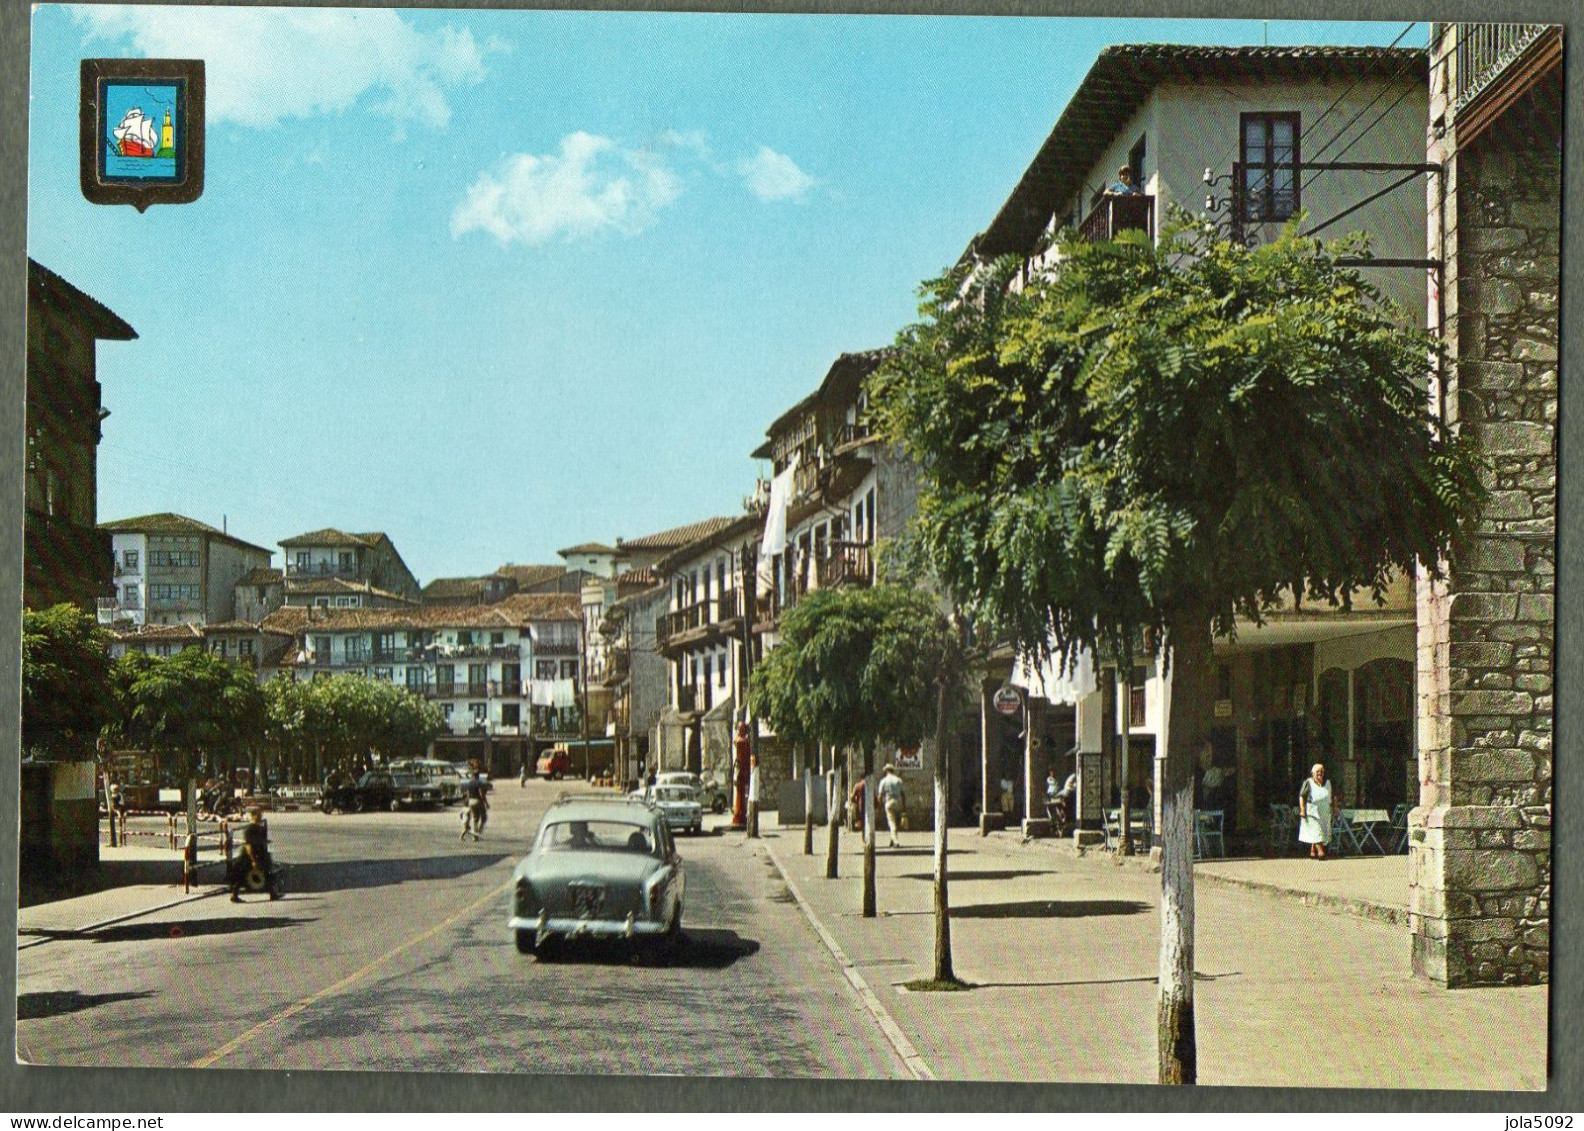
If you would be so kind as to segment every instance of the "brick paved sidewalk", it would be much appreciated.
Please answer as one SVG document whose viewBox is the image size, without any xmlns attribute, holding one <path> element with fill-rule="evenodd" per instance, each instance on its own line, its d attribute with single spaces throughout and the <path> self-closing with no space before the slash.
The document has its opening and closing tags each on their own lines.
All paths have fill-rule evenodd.
<svg viewBox="0 0 1584 1131">
<path fill-rule="evenodd" d="M 909 993 L 901 985 L 930 974 L 933 947 L 932 864 L 928 833 L 906 834 L 902 849 L 878 851 L 878 919 L 861 919 L 859 838 L 843 833 L 840 880 L 825 880 L 822 829 L 812 857 L 803 856 L 801 829 L 771 828 L 746 850 L 768 852 L 935 1077 L 943 1079 L 1151 1082 L 1155 1076 L 1155 1020 L 1159 874 L 1035 842 L 952 831 L 952 895 L 955 972 L 976 987 L 963 993 Z M 1547 987 L 1445 991 L 1412 976 L 1405 926 L 1314 907 L 1258 890 L 1213 881 L 1196 885 L 1198 1038 L 1201 1084 L 1240 1085 L 1533 1089 L 1544 1087 Z"/>
</svg>

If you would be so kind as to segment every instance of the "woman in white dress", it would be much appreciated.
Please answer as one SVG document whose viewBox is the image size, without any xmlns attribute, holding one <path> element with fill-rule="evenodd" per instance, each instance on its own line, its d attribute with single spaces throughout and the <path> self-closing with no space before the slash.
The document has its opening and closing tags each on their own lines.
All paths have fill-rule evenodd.
<svg viewBox="0 0 1584 1131">
<path fill-rule="evenodd" d="M 1317 762 L 1312 768 L 1311 775 L 1303 784 L 1300 790 L 1298 807 L 1299 817 L 1299 841 L 1309 845 L 1310 858 L 1323 859 L 1327 856 L 1326 846 L 1330 841 L 1334 806 L 1333 788 L 1327 777 L 1324 765 Z"/>
</svg>

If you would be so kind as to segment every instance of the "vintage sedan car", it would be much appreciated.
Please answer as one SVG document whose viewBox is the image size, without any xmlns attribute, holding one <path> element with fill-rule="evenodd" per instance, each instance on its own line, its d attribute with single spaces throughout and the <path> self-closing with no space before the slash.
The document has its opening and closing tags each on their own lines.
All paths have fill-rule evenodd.
<svg viewBox="0 0 1584 1131">
<path fill-rule="evenodd" d="M 685 875 L 664 814 L 656 806 L 622 795 L 564 796 L 546 811 L 530 852 L 515 869 L 513 900 L 508 924 L 520 953 L 542 953 L 562 942 L 583 938 L 606 938 L 658 942 L 675 947 L 680 944 Z"/>
<path fill-rule="evenodd" d="M 670 828 L 674 831 L 685 831 L 700 835 L 703 830 L 702 818 L 703 808 L 699 792 L 685 785 L 657 785 L 649 791 L 648 801 L 663 813 Z"/>
<path fill-rule="evenodd" d="M 405 761 L 392 763 L 390 769 L 396 772 L 407 773 L 426 778 L 440 790 L 442 804 L 451 804 L 462 800 L 464 777 L 451 762 L 428 759 L 413 759 Z"/>
<path fill-rule="evenodd" d="M 353 785 L 327 785 L 321 795 L 319 805 L 323 812 L 347 811 L 360 812 L 381 808 L 393 811 L 414 807 L 439 807 L 442 803 L 442 795 L 438 786 L 426 779 L 414 774 L 382 769 L 365 772 Z"/>
<path fill-rule="evenodd" d="M 706 781 L 698 774 L 686 771 L 668 771 L 658 774 L 654 787 L 678 785 L 689 787 L 698 792 L 700 803 L 715 813 L 724 813 L 729 806 L 729 790 L 712 779 Z"/>
</svg>

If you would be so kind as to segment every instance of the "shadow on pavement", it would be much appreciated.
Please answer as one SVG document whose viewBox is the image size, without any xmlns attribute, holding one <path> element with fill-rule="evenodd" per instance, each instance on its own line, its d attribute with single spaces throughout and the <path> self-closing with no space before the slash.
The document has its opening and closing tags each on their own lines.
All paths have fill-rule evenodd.
<svg viewBox="0 0 1584 1131">
<path fill-rule="evenodd" d="M 40 1019 L 72 1013 L 119 1001 L 140 999 L 153 996 L 154 991 L 136 991 L 94 994 L 86 994 L 74 990 L 21 993 L 17 998 L 17 1020 Z"/>
<path fill-rule="evenodd" d="M 17 934 L 60 940 L 91 941 L 97 943 L 107 943 L 137 941 L 178 940 L 188 937 L 222 935 L 284 928 L 317 921 L 309 918 L 278 916 L 250 917 L 238 915 L 226 918 L 198 919 L 175 922 L 130 923 L 87 931 L 68 929 L 22 929 Z"/>
<path fill-rule="evenodd" d="M 453 855 L 418 858 L 363 860 L 291 864 L 287 880 L 289 892 L 319 892 L 382 887 L 415 881 L 456 879 L 495 865 L 512 854 L 503 852 L 467 852 Z"/>
<path fill-rule="evenodd" d="M 1156 984 L 1159 979 L 1158 972 L 1146 975 L 1104 978 L 1049 981 L 982 982 L 974 983 L 974 988 L 1054 988 L 1139 983 Z M 1194 982 L 1213 981 L 1242 975 L 1240 971 L 1213 974 L 1194 971 Z"/>
<path fill-rule="evenodd" d="M 549 950 L 539 955 L 538 961 L 561 965 L 629 965 L 637 961 L 644 965 L 675 969 L 724 970 L 759 951 L 761 945 L 755 940 L 745 938 L 728 929 L 690 929 L 684 930 L 684 940 L 674 953 L 667 953 L 658 947 L 646 949 L 621 940 L 589 939 L 555 943 Z"/>
<path fill-rule="evenodd" d="M 953 884 L 966 881 L 987 880 L 1006 880 L 1027 877 L 1055 875 L 1053 871 L 1028 869 L 1010 869 L 1008 870 L 962 871 L 952 871 L 949 875 L 949 882 Z M 899 878 L 931 882 L 935 881 L 933 873 L 908 873 L 897 877 Z"/>
<path fill-rule="evenodd" d="M 1129 900 L 1032 900 L 956 907 L 951 908 L 951 918 L 998 918 L 1021 919 L 1044 918 L 1072 918 L 1139 914 L 1152 909 L 1150 904 Z"/>
</svg>

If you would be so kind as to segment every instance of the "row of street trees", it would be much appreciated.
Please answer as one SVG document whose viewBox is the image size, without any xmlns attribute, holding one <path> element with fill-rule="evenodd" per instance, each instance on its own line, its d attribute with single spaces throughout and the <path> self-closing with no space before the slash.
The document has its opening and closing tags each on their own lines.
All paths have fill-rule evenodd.
<svg viewBox="0 0 1584 1131">
<path fill-rule="evenodd" d="M 1361 591 L 1379 601 L 1397 572 L 1441 577 L 1445 553 L 1481 506 L 1483 466 L 1472 447 L 1431 412 L 1426 377 L 1437 363 L 1439 345 L 1341 258 L 1368 255 L 1362 236 L 1327 244 L 1288 232 L 1252 250 L 1178 214 L 1156 243 L 1140 232 L 1090 244 L 1069 231 L 1056 239 L 1056 266 L 1016 289 L 1019 260 L 962 264 L 923 286 L 920 322 L 904 330 L 868 388 L 877 431 L 922 469 L 920 504 L 898 558 L 922 569 L 932 596 L 876 591 L 809 596 L 786 615 L 783 641 L 755 672 L 750 703 L 780 734 L 862 750 L 936 731 L 936 978 L 952 979 L 945 846 L 945 734 L 970 659 L 954 616 L 1034 659 L 1072 664 L 1085 651 L 1130 662 L 1149 630 L 1172 682 L 1173 705 L 1164 763 L 1158 1053 L 1160 1083 L 1196 1082 L 1193 988 L 1192 763 L 1209 725 L 1214 640 L 1287 598 L 1346 608 Z M 873 913 L 872 817 L 866 839 L 864 913 Z"/>
<path fill-rule="evenodd" d="M 107 656 L 107 638 L 90 616 L 73 606 L 62 605 L 24 615 L 23 747 L 25 756 L 91 758 L 101 737 L 112 746 L 150 751 L 159 773 L 190 782 L 202 775 L 226 775 L 243 766 L 281 780 L 321 780 L 328 767 L 380 758 L 421 757 L 444 723 L 437 706 L 392 684 L 349 675 L 299 682 L 283 678 L 259 685 L 251 668 L 194 647 L 163 657 L 132 651 L 112 663 Z"/>
</svg>

